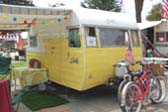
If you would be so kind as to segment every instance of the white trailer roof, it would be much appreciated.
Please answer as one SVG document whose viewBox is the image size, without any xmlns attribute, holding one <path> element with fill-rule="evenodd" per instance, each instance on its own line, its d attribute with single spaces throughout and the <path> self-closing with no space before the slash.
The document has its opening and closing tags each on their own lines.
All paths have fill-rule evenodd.
<svg viewBox="0 0 168 112">
<path fill-rule="evenodd" d="M 139 30 L 143 30 L 149 28 L 156 26 L 162 23 L 163 20 L 159 21 L 150 21 L 139 23 L 138 22 L 138 26 Z"/>
<path fill-rule="evenodd" d="M 0 23 L 2 27 L 8 26 L 6 29 L 10 28 L 9 26 L 11 23 L 11 26 L 15 25 L 20 25 L 20 26 L 14 28 L 25 28 L 27 29 L 27 26 L 21 25 L 23 23 L 23 20 L 26 19 L 30 22 L 35 18 L 41 18 L 45 19 L 50 18 L 55 18 L 61 14 L 63 17 L 65 12 L 70 15 L 71 15 L 70 22 L 71 25 L 83 25 L 100 26 L 116 28 L 127 29 L 138 29 L 138 27 L 135 20 L 126 15 L 122 13 L 120 13 L 105 11 L 93 9 L 79 8 L 71 8 L 65 7 L 47 8 L 32 7 L 22 6 L 17 6 L 0 4 L 0 13 L 3 17 L 4 16 L 8 17 L 8 19 L 1 19 L 1 21 Z M 18 17 L 17 22 L 16 24 L 13 20 L 12 22 L 13 17 Z M 11 27 L 12 30 L 13 28 L 14 27 Z"/>
<path fill-rule="evenodd" d="M 103 26 L 115 28 L 128 29 L 138 29 L 138 27 L 136 21 L 132 18 L 125 14 L 121 13 L 105 11 L 93 9 L 79 8 L 77 9 L 73 9 L 74 13 L 75 13 L 78 20 L 79 24 L 84 25 L 88 25 Z"/>
</svg>

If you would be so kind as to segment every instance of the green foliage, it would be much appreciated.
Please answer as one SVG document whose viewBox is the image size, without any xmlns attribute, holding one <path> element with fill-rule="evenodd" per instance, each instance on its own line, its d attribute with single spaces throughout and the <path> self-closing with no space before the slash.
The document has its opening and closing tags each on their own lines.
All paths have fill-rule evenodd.
<svg viewBox="0 0 168 112">
<path fill-rule="evenodd" d="M 153 6 L 151 11 L 150 11 L 148 16 L 145 18 L 150 21 L 154 21 L 161 20 L 162 6 L 162 4 L 160 3 L 158 4 L 157 4 Z"/>
<path fill-rule="evenodd" d="M 0 3 L 13 5 L 17 5 L 30 6 L 34 6 L 34 5 L 31 1 L 31 0 L 30 1 L 26 0 L 0 0 Z"/>
<path fill-rule="evenodd" d="M 85 0 L 85 1 L 81 3 L 81 6 L 85 8 L 89 8 L 96 9 L 104 10 L 108 11 L 119 12 L 121 11 L 121 4 L 120 4 L 115 0 Z"/>
</svg>

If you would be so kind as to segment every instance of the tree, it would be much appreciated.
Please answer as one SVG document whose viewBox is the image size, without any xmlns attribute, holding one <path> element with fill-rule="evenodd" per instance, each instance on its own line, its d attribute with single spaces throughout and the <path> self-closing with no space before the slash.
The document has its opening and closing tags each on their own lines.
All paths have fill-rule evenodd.
<svg viewBox="0 0 168 112">
<path fill-rule="evenodd" d="M 1 5 L 3 3 L 4 4 L 17 5 L 30 6 L 34 6 L 33 2 L 31 1 L 33 0 L 0 0 Z"/>
<path fill-rule="evenodd" d="M 145 18 L 150 21 L 154 21 L 161 20 L 161 18 L 162 14 L 161 16 L 162 8 L 162 4 L 160 3 L 158 4 L 157 4 L 153 6 L 151 11 L 150 11 L 148 16 Z"/>
<path fill-rule="evenodd" d="M 135 8 L 136 16 L 136 20 L 137 22 L 141 22 L 142 21 L 141 18 L 141 14 L 143 6 L 144 0 L 134 0 L 135 2 Z"/>
<path fill-rule="evenodd" d="M 97 9 L 109 11 L 120 12 L 121 10 L 121 4 L 115 0 L 86 0 L 83 2 L 81 2 L 81 6 L 85 8 L 88 8 Z"/>
</svg>

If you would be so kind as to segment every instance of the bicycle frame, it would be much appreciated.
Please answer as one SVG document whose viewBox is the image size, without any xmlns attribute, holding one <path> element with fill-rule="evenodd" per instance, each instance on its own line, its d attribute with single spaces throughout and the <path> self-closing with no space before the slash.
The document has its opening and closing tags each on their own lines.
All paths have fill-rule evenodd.
<svg viewBox="0 0 168 112">
<path fill-rule="evenodd" d="M 139 96 L 137 96 L 137 100 L 143 100 L 149 95 L 150 89 L 151 77 L 150 72 L 151 71 L 148 70 L 144 71 L 144 72 L 141 77 L 139 77 L 136 81 L 136 82 L 138 85 L 141 91 L 141 95 Z M 145 89 L 144 87 L 145 85 Z M 146 84 L 143 84 L 144 83 Z"/>
</svg>

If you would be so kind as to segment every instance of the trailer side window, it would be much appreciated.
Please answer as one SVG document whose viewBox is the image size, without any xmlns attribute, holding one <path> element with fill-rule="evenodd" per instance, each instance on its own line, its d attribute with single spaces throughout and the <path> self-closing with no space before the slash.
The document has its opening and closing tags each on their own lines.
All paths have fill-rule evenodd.
<svg viewBox="0 0 168 112">
<path fill-rule="evenodd" d="M 118 47 L 122 46 L 126 46 L 126 41 L 125 32 L 126 31 L 117 29 L 105 28 L 100 28 L 100 36 L 101 46 L 104 47 L 116 47 L 120 46 Z"/>
<path fill-rule="evenodd" d="M 156 32 L 156 42 L 162 42 L 166 41 L 165 34 L 165 32 Z"/>
<path fill-rule="evenodd" d="M 96 32 L 94 27 L 87 27 L 86 30 L 86 41 L 87 47 L 97 47 L 97 41 L 96 36 Z"/>
<path fill-rule="evenodd" d="M 69 47 L 81 47 L 80 37 L 79 32 L 79 28 L 72 28 L 74 29 L 69 29 Z"/>
<path fill-rule="evenodd" d="M 37 47 L 37 35 L 33 35 L 31 36 L 30 37 L 30 47 Z"/>
</svg>

